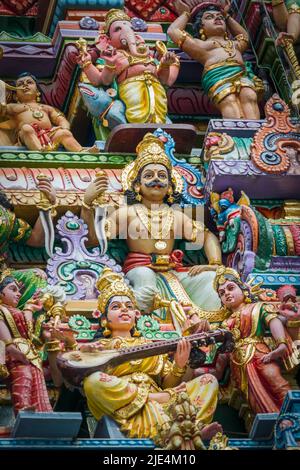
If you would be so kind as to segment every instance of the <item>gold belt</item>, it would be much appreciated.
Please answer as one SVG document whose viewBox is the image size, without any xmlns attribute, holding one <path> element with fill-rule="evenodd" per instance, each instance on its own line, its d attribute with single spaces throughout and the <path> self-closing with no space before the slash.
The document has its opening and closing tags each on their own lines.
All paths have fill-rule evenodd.
<svg viewBox="0 0 300 470">
<path fill-rule="evenodd" d="M 154 82 L 161 84 L 157 77 L 150 72 L 149 71 L 145 71 L 142 75 L 134 76 L 136 77 L 131 77 L 126 79 L 121 83 L 119 84 L 119 88 L 120 87 L 129 83 L 141 81 L 145 81 L 147 85 L 148 84 L 150 85 Z"/>
</svg>

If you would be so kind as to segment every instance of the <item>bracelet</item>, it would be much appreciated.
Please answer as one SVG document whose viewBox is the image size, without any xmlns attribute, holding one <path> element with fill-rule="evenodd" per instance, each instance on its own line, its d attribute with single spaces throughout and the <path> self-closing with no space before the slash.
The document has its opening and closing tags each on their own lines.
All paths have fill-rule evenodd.
<svg viewBox="0 0 300 470">
<path fill-rule="evenodd" d="M 114 65 L 106 64 L 105 63 L 104 67 L 110 69 L 111 70 L 115 70 L 116 69 L 116 65 L 112 64 Z"/>
<path fill-rule="evenodd" d="M 213 259 L 209 260 L 209 265 L 216 265 L 220 266 L 222 265 L 222 261 L 218 259 Z"/>
<path fill-rule="evenodd" d="M 85 203 L 84 199 L 82 202 L 82 206 L 85 208 L 90 210 L 93 209 L 93 206 Z"/>
<path fill-rule="evenodd" d="M 187 11 L 185 11 L 181 14 L 184 15 L 186 15 L 187 19 L 189 20 L 191 16 L 191 13 Z"/>
<path fill-rule="evenodd" d="M 82 70 L 83 69 L 87 67 L 92 64 L 92 61 L 89 60 L 85 62 L 81 65 Z"/>
<path fill-rule="evenodd" d="M 77 350 L 77 343 L 73 343 L 72 345 L 68 345 L 66 348 L 69 350 L 73 350 L 71 351 Z"/>
<path fill-rule="evenodd" d="M 243 41 L 248 43 L 249 39 L 243 34 L 241 33 L 237 35 L 237 37 L 236 35 L 234 39 L 237 41 Z"/>
<path fill-rule="evenodd" d="M 54 340 L 47 343 L 46 344 L 47 348 L 47 352 L 56 352 L 61 351 L 60 345 L 60 341 L 58 340 Z"/>
<path fill-rule="evenodd" d="M 300 320 L 288 320 L 287 323 L 287 325 L 285 326 L 293 328 L 300 327 Z"/>
<path fill-rule="evenodd" d="M 187 366 L 186 366 L 183 368 L 178 367 L 176 364 L 177 363 L 173 363 L 172 371 L 171 372 L 173 376 L 178 377 L 182 377 L 185 373 L 187 369 Z"/>
<path fill-rule="evenodd" d="M 171 389 L 166 389 L 162 391 L 165 392 L 167 392 L 170 396 L 170 400 L 166 403 L 163 405 L 166 407 L 168 407 L 173 404 L 176 403 L 178 394 L 175 390 Z"/>
<path fill-rule="evenodd" d="M 185 31 L 181 31 L 181 37 L 177 42 L 178 47 L 181 48 L 182 48 L 183 45 L 186 40 L 189 36 L 187 32 Z"/>
<path fill-rule="evenodd" d="M 178 58 L 176 57 L 174 61 L 170 64 L 161 63 L 159 64 L 159 68 L 168 68 L 172 66 L 175 66 L 180 67 L 180 62 Z"/>
<path fill-rule="evenodd" d="M 275 340 L 275 341 L 277 348 L 280 344 L 284 344 L 288 345 L 288 342 L 286 338 L 279 338 Z"/>
<path fill-rule="evenodd" d="M 284 4 L 284 0 L 272 0 L 272 6 L 274 7 Z"/>
<path fill-rule="evenodd" d="M 196 243 L 198 233 L 204 232 L 204 230 L 205 230 L 203 225 L 201 222 L 194 220 L 192 222 L 192 233 L 190 241 L 194 243 L 195 241 Z"/>
</svg>

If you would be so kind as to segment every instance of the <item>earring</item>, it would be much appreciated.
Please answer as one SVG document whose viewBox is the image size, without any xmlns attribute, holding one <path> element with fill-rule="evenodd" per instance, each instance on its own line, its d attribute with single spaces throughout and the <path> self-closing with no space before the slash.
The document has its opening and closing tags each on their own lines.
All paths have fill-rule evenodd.
<svg viewBox="0 0 300 470">
<path fill-rule="evenodd" d="M 247 291 L 244 292 L 245 299 L 245 303 L 251 303 L 251 300 L 249 296 L 249 292 Z"/>
<path fill-rule="evenodd" d="M 36 101 L 39 102 L 41 101 L 41 97 L 40 99 L 41 96 L 41 93 L 39 92 L 37 92 L 37 96 Z"/>
<path fill-rule="evenodd" d="M 224 37 L 225 40 L 229 40 L 229 37 L 226 31 Z"/>
<path fill-rule="evenodd" d="M 205 34 L 203 29 L 201 28 L 199 31 L 200 35 L 200 39 L 204 41 L 208 39 L 207 38 Z"/>
<path fill-rule="evenodd" d="M 140 193 L 140 187 L 138 184 L 135 188 L 136 195 L 136 199 L 139 203 L 142 199 L 142 196 L 138 193 Z"/>
<path fill-rule="evenodd" d="M 102 333 L 104 337 L 108 337 L 111 336 L 111 330 L 107 328 L 107 320 L 105 319 L 101 321 L 101 327 L 105 329 L 104 330 L 103 333 Z"/>
<path fill-rule="evenodd" d="M 167 201 L 172 204 L 174 202 L 173 191 L 171 187 L 169 187 L 168 192 L 168 196 Z"/>
</svg>

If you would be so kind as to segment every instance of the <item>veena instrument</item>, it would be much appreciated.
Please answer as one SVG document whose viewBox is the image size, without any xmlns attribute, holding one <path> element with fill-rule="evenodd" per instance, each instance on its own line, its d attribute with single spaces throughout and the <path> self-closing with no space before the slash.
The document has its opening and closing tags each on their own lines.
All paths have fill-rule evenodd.
<svg viewBox="0 0 300 470">
<path fill-rule="evenodd" d="M 104 350 L 89 352 L 72 351 L 59 354 L 57 360 L 58 366 L 62 373 L 64 379 L 70 384 L 75 386 L 79 386 L 85 377 L 97 371 L 104 371 L 109 367 L 114 367 L 125 362 L 168 353 L 176 351 L 177 345 L 181 338 L 175 339 L 176 340 L 146 342 L 143 344 L 132 347 L 109 350 Z M 234 347 L 234 341 L 230 331 L 222 329 L 218 329 L 213 331 L 197 333 L 183 338 L 191 343 L 192 347 L 189 364 L 191 368 L 196 368 L 205 362 L 206 356 L 205 352 L 200 349 L 205 346 L 213 344 L 218 344 L 217 353 L 231 352 Z"/>
</svg>

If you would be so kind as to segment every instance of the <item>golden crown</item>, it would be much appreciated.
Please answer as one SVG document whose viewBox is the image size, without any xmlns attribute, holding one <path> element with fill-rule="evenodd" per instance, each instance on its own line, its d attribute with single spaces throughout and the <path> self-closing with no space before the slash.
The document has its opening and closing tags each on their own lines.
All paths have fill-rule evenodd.
<svg viewBox="0 0 300 470">
<path fill-rule="evenodd" d="M 109 10 L 105 17 L 105 32 L 108 33 L 110 28 L 111 24 L 116 21 L 131 21 L 130 17 L 123 11 L 119 9 L 113 9 Z"/>
<path fill-rule="evenodd" d="M 113 271 L 109 268 L 105 267 L 103 270 L 101 275 L 97 281 L 96 286 L 100 293 L 98 297 L 98 308 L 101 313 L 104 314 L 106 310 L 108 303 L 112 297 L 117 296 L 128 296 L 136 307 L 136 300 L 133 291 L 125 281 L 122 275 Z"/>
<path fill-rule="evenodd" d="M 133 189 L 132 184 L 136 178 L 140 170 L 149 164 L 161 164 L 171 171 L 173 181 L 175 185 L 175 190 L 178 192 L 182 192 L 183 188 L 183 181 L 181 175 L 172 167 L 172 163 L 165 151 L 164 143 L 157 137 L 151 133 L 147 133 L 141 142 L 136 146 L 137 157 L 135 161 L 126 166 L 122 173 L 122 186 L 124 191 Z"/>
<path fill-rule="evenodd" d="M 239 283 L 243 282 L 241 281 L 239 273 L 235 270 L 231 268 L 223 266 L 221 266 L 217 268 L 215 277 L 213 285 L 215 290 L 218 291 L 219 286 L 225 283 L 227 279 L 226 276 L 229 275 L 233 277 L 238 283 Z"/>
</svg>

